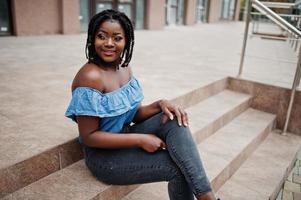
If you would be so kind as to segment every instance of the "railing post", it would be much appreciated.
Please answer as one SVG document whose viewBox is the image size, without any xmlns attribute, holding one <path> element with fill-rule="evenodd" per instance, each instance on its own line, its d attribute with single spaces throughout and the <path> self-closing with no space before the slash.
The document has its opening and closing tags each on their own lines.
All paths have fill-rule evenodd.
<svg viewBox="0 0 301 200">
<path fill-rule="evenodd" d="M 247 8 L 246 10 L 247 10 L 246 22 L 244 36 L 242 51 L 241 56 L 240 62 L 239 71 L 237 76 L 240 77 L 242 73 L 243 66 L 245 54 L 246 47 L 248 35 L 249 28 L 249 24 L 251 17 L 252 0 L 247 0 L 248 3 L 246 4 Z"/>
<path fill-rule="evenodd" d="M 296 91 L 296 89 L 298 86 L 300 81 L 301 73 L 301 51 L 299 47 L 298 58 L 298 59 L 296 71 L 292 88 L 291 93 L 289 104 L 287 112 L 286 119 L 284 127 L 282 134 L 282 135 L 286 135 L 290 118 L 291 117 L 291 113 L 294 100 Z"/>
<path fill-rule="evenodd" d="M 296 52 L 298 47 L 299 41 L 299 37 L 297 35 L 296 41 L 295 50 Z"/>
</svg>

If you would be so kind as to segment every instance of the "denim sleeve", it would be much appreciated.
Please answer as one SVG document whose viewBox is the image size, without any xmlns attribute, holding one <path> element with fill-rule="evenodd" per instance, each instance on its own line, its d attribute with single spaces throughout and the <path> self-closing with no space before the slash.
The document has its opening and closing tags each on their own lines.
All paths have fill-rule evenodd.
<svg viewBox="0 0 301 200">
<path fill-rule="evenodd" d="M 123 114 L 136 107 L 138 103 L 142 102 L 143 96 L 142 92 L 140 87 L 135 87 L 136 85 L 132 84 L 122 88 L 114 92 L 108 93 L 102 93 L 95 89 L 87 87 L 79 87 L 74 90 L 72 94 L 72 98 L 68 107 L 65 113 L 65 116 L 72 119 L 74 122 L 77 116 L 93 116 L 101 118 L 108 117 L 114 117 Z"/>
</svg>

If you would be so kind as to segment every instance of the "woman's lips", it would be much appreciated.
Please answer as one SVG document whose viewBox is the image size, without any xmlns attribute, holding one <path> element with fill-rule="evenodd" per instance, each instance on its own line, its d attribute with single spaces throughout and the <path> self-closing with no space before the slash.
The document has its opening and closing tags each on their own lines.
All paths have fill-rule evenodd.
<svg viewBox="0 0 301 200">
<path fill-rule="evenodd" d="M 103 51 L 103 54 L 106 56 L 114 56 L 115 55 L 115 51 Z"/>
</svg>

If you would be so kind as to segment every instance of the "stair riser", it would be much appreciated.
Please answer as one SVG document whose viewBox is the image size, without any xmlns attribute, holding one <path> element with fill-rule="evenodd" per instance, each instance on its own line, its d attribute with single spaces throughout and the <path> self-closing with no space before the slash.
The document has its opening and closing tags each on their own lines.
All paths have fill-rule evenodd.
<svg viewBox="0 0 301 200">
<path fill-rule="evenodd" d="M 188 93 L 181 96 L 175 98 L 171 100 L 174 103 L 184 108 L 186 108 L 194 105 L 204 100 L 221 92 L 227 88 L 228 86 L 228 78 L 224 78 L 224 79 L 219 80 L 200 88 L 194 90 Z"/>
<path fill-rule="evenodd" d="M 83 158 L 83 154 L 79 145 L 76 139 L 74 139 L 66 143 L 53 148 L 33 157 L 9 167 L 4 169 L 0 170 L 0 198 L 28 185 L 42 178 L 63 168 Z"/>
<path fill-rule="evenodd" d="M 204 128 L 193 133 L 193 137 L 197 144 L 203 141 L 218 130 L 223 127 L 230 122 L 236 117 L 243 112 L 250 106 L 252 99 L 249 99 L 249 100 L 239 105 L 232 110 L 228 112 L 221 116 L 213 122 L 209 124 L 205 127 Z"/>
<path fill-rule="evenodd" d="M 212 181 L 211 179 L 211 184 L 213 188 L 214 191 L 218 191 L 225 182 L 235 173 L 244 162 L 256 149 L 261 143 L 268 135 L 275 126 L 276 120 L 274 119 L 250 144 L 249 143 L 246 147 L 227 167 L 222 170 L 218 176 L 216 176 Z"/>
</svg>

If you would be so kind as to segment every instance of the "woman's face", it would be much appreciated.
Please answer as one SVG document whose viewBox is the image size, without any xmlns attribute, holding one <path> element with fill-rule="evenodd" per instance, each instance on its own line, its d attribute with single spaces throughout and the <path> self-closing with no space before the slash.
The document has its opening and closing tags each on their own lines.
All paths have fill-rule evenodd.
<svg viewBox="0 0 301 200">
<path fill-rule="evenodd" d="M 108 63 L 110 63 L 119 60 L 124 49 L 126 44 L 124 31 L 121 26 L 119 22 L 115 20 L 107 20 L 101 24 L 95 35 L 95 50 L 98 56 L 104 61 Z"/>
</svg>

